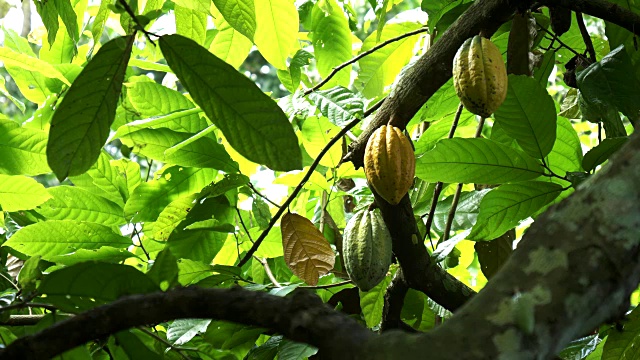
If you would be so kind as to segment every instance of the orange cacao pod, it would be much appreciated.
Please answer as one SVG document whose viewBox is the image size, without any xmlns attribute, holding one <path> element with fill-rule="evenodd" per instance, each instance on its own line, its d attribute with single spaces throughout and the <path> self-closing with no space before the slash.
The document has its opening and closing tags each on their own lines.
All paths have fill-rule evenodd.
<svg viewBox="0 0 640 360">
<path fill-rule="evenodd" d="M 364 167 L 365 172 L 368 182 L 379 195 L 388 202 L 393 205 L 398 204 L 412 186 L 415 174 L 415 156 L 413 148 L 410 141 L 402 132 L 399 128 L 388 125 L 383 125 L 374 132 L 369 139 L 365 150 Z"/>
</svg>

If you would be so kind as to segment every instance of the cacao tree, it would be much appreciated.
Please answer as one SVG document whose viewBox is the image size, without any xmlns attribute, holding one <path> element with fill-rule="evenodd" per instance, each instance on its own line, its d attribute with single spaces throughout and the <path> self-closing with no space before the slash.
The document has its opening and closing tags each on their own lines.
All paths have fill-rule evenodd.
<svg viewBox="0 0 640 360">
<path fill-rule="evenodd" d="M 2 3 L 0 114 L 0 261 L 0 359 L 296 359 L 315 358 L 338 359 L 633 359 L 640 326 L 637 289 L 640 281 L 640 140 L 634 131 L 640 122 L 640 55 L 636 37 L 640 32 L 640 6 L 629 0 L 412 0 L 408 1 L 266 0 L 38 0 Z"/>
</svg>

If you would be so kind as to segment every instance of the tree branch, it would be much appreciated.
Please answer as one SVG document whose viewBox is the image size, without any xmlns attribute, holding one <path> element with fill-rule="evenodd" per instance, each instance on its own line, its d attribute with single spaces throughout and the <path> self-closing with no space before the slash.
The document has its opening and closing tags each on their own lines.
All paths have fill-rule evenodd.
<svg viewBox="0 0 640 360">
<path fill-rule="evenodd" d="M 38 333 L 20 338 L 0 352 L 0 358 L 13 359 L 36 359 L 49 358 L 94 339 L 99 339 L 122 330 L 142 325 L 159 323 L 173 319 L 186 318 L 208 318 L 228 321 L 272 329 L 281 333 L 291 339 L 315 345 L 329 358 L 349 358 L 360 352 L 367 339 L 375 335 L 355 321 L 325 305 L 315 294 L 305 291 L 295 291 L 291 297 L 279 297 L 260 292 L 245 290 L 241 288 L 225 289 L 205 289 L 193 287 L 175 289 L 170 291 L 124 297 L 110 304 L 98 307 L 56 324 Z"/>
<path fill-rule="evenodd" d="M 640 35 L 640 16 L 622 7 L 604 0 L 540 0 L 539 3 L 546 6 L 560 6 L 579 12 L 593 16 L 620 26 L 637 35 Z"/>
</svg>

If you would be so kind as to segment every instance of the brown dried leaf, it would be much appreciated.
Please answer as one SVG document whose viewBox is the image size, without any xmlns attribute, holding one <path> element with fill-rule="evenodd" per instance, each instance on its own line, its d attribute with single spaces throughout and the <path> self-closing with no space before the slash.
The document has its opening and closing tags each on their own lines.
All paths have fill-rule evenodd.
<svg viewBox="0 0 640 360">
<path fill-rule="evenodd" d="M 333 268 L 335 260 L 335 254 L 321 232 L 315 227 L 311 221 L 297 214 L 288 213 L 281 219 L 281 226 L 284 254 L 284 260 L 295 275 L 302 279 L 309 285 L 314 286 L 317 284 L 319 277 L 328 273 Z"/>
</svg>

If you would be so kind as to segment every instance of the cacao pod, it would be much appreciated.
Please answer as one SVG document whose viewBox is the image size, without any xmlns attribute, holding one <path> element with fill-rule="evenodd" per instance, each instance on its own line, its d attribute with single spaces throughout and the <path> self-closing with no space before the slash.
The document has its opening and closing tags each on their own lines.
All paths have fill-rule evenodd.
<svg viewBox="0 0 640 360">
<path fill-rule="evenodd" d="M 355 213 L 345 227 L 343 243 L 343 256 L 346 270 L 352 280 L 361 291 L 369 291 L 384 279 L 390 266 L 392 257 L 392 241 L 391 236 L 378 210 L 370 211 L 366 209 Z"/>
<path fill-rule="evenodd" d="M 369 183 L 380 196 L 389 203 L 394 205 L 398 204 L 412 186 L 415 174 L 415 155 L 411 142 L 402 132 L 399 128 L 388 125 L 383 125 L 374 132 L 369 139 L 365 149 L 364 168 L 367 179 Z"/>
<path fill-rule="evenodd" d="M 488 117 L 500 106 L 506 97 L 507 91 L 507 72 L 499 49 L 488 39 L 479 36 L 475 36 L 464 42 L 454 57 L 453 71 L 454 85 L 458 96 L 467 110 L 482 117 Z"/>
<path fill-rule="evenodd" d="M 571 10 L 567 8 L 557 6 L 549 7 L 549 13 L 550 17 L 551 27 L 556 36 L 560 36 L 570 30 L 572 20 L 571 17 Z"/>
</svg>

